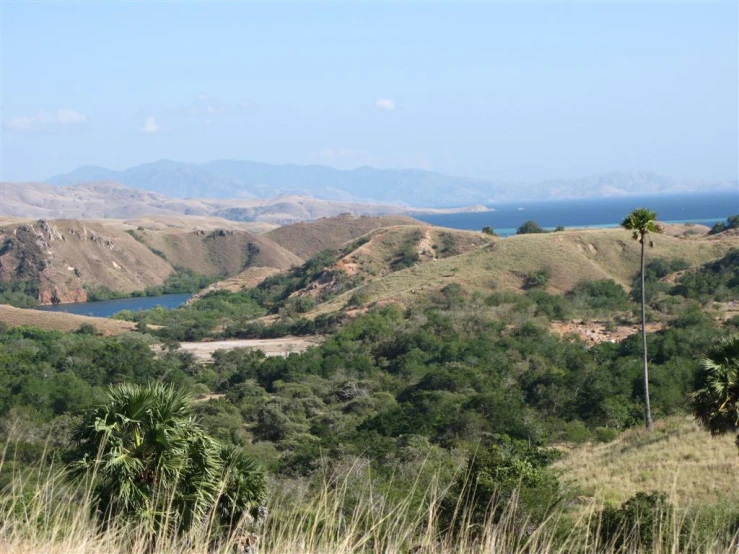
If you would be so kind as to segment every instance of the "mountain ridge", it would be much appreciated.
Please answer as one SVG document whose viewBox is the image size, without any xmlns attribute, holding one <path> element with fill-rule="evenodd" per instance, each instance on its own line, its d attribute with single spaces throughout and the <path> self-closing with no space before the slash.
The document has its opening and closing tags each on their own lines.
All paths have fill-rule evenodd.
<svg viewBox="0 0 739 554">
<path fill-rule="evenodd" d="M 45 182 L 56 185 L 73 185 L 95 181 L 115 181 L 127 186 L 178 198 L 223 198 L 262 199 L 282 194 L 307 196 L 321 200 L 396 203 L 419 207 L 445 207 L 533 199 L 591 197 L 669 192 L 688 192 L 739 187 L 738 181 L 717 181 L 676 179 L 650 171 L 612 171 L 574 179 L 551 179 L 532 184 L 511 180 L 499 181 L 453 176 L 438 172 L 419 169 L 382 169 L 366 166 L 348 170 L 341 170 L 322 165 L 276 164 L 238 160 L 217 160 L 200 164 L 193 164 L 168 160 L 161 160 L 120 170 L 112 170 L 98 166 L 83 166 L 68 173 L 55 175 Z"/>
</svg>

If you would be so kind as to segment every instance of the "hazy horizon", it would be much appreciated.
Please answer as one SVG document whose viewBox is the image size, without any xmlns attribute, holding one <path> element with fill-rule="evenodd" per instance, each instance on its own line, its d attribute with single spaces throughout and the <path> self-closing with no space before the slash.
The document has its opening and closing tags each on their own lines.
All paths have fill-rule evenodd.
<svg viewBox="0 0 739 554">
<path fill-rule="evenodd" d="M 739 179 L 739 6 L 735 3 L 638 3 L 338 4 L 160 4 L 4 3 L 2 7 L 2 134 L 0 180 L 37 182 L 88 164 L 118 170 L 166 158 L 191 163 L 230 159 L 277 164 L 324 165 L 344 170 L 359 167 L 424 169 L 455 176 L 526 183 L 577 178 L 616 171 L 646 171 L 684 180 L 726 181 Z"/>
</svg>

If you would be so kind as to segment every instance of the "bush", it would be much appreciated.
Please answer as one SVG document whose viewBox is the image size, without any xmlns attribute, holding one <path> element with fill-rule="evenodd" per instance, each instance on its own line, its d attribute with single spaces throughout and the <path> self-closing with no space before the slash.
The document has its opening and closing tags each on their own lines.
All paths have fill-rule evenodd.
<svg viewBox="0 0 739 554">
<path fill-rule="evenodd" d="M 605 280 L 587 281 L 581 281 L 575 285 L 573 289 L 567 293 L 567 297 L 578 305 L 582 305 L 593 310 L 624 310 L 629 308 L 629 299 L 627 294 L 623 287 L 612 279 L 603 279 Z"/>
<path fill-rule="evenodd" d="M 517 230 L 517 235 L 528 234 L 532 234 L 545 233 L 546 231 L 542 228 L 533 220 L 529 220 L 521 225 Z"/>
<path fill-rule="evenodd" d="M 544 288 L 548 283 L 551 277 L 551 272 L 545 268 L 525 275 L 524 279 L 523 288 L 527 290 L 535 288 Z"/>
<path fill-rule="evenodd" d="M 635 551 L 652 552 L 655 547 L 659 550 L 659 545 L 655 544 L 656 539 L 667 540 L 672 526 L 673 508 L 667 501 L 666 494 L 659 492 L 639 492 L 617 508 L 609 506 L 602 510 L 599 518 L 594 519 L 593 523 L 595 530 L 600 539 L 601 548 L 609 545 L 618 551 Z"/>
<path fill-rule="evenodd" d="M 719 222 L 714 225 L 710 230 L 708 234 L 710 235 L 714 235 L 730 229 L 739 228 L 739 215 L 734 215 L 727 218 L 726 222 Z"/>
<path fill-rule="evenodd" d="M 464 524 L 478 527 L 486 523 L 498 521 L 510 503 L 517 496 L 518 510 L 516 515 L 529 524 L 542 522 L 562 498 L 562 489 L 557 477 L 547 466 L 559 456 L 556 451 L 542 449 L 522 441 L 514 441 L 504 436 L 487 449 L 479 453 L 469 461 L 467 471 L 460 475 L 442 507 L 441 516 L 449 531 L 455 532 L 464 519 Z"/>
</svg>

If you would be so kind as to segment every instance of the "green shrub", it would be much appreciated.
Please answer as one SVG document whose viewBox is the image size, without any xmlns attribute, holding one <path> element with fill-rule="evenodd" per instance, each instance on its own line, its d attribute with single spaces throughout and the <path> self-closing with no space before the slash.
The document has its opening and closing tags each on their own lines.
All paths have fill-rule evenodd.
<svg viewBox="0 0 739 554">
<path fill-rule="evenodd" d="M 659 552 L 660 546 L 656 541 L 667 541 L 672 528 L 673 508 L 667 501 L 666 494 L 659 492 L 640 492 L 625 502 L 618 508 L 608 506 L 601 511 L 600 517 L 593 520 L 595 531 L 600 538 L 600 543 L 602 547 L 609 545 L 618 552 L 635 551 L 639 549 L 644 552 L 652 552 L 656 548 Z"/>
<path fill-rule="evenodd" d="M 572 290 L 567 293 L 567 297 L 571 299 L 576 305 L 580 305 L 596 311 L 606 310 L 611 311 L 628 309 L 629 305 L 629 299 L 627 294 L 623 287 L 612 279 L 603 279 L 605 280 L 585 281 L 578 282 Z"/>
<path fill-rule="evenodd" d="M 528 234 L 534 234 L 545 233 L 546 231 L 542 228 L 533 220 L 529 220 L 522 224 L 517 230 L 517 235 Z"/>
</svg>

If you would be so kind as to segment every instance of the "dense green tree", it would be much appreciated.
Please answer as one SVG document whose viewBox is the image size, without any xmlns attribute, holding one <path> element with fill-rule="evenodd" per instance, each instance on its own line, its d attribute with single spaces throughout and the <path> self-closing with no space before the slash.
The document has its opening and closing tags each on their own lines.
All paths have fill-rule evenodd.
<svg viewBox="0 0 739 554">
<path fill-rule="evenodd" d="M 702 360 L 696 381 L 696 390 L 692 396 L 694 413 L 698 421 L 714 435 L 739 432 L 739 334 L 724 339 L 711 349 L 706 357 Z M 737 447 L 739 447 L 739 436 L 737 436 Z"/>
<path fill-rule="evenodd" d="M 622 221 L 621 226 L 632 233 L 633 239 L 638 241 L 641 247 L 640 260 L 641 290 L 641 313 L 643 348 L 643 357 L 645 416 L 645 425 L 648 430 L 652 430 L 653 426 L 651 412 L 649 392 L 649 382 L 646 327 L 646 308 L 644 279 L 645 257 L 645 247 L 648 239 L 650 247 L 654 243 L 648 238 L 651 233 L 661 233 L 662 229 L 656 222 L 657 213 L 645 208 L 638 208 L 632 212 Z"/>
<path fill-rule="evenodd" d="M 529 220 L 522 224 L 517 230 L 517 234 L 521 235 L 522 234 L 532 234 L 545 233 L 546 231 L 542 228 L 533 220 Z"/>
</svg>

